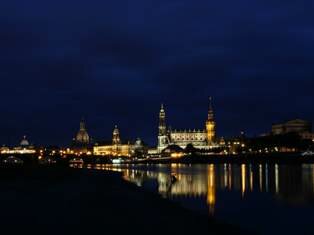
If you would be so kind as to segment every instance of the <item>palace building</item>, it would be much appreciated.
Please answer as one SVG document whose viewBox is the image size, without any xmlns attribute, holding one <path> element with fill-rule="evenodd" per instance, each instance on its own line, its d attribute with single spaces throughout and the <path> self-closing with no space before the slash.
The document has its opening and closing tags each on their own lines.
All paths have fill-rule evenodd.
<svg viewBox="0 0 314 235">
<path fill-rule="evenodd" d="M 177 145 L 184 149 L 188 144 L 192 144 L 195 148 L 202 149 L 208 149 L 216 145 L 215 143 L 216 129 L 216 124 L 214 118 L 214 114 L 210 98 L 210 102 L 207 119 L 205 123 L 205 129 L 199 130 L 193 129 L 195 130 L 173 130 L 167 127 L 166 122 L 166 115 L 165 110 L 162 104 L 159 115 L 159 122 L 158 143 L 158 147 L 157 145 L 158 152 L 162 152 L 166 148 L 171 145 Z"/>
<path fill-rule="evenodd" d="M 312 128 L 310 127 L 312 126 L 310 122 L 300 119 L 296 119 L 285 122 L 286 123 L 274 124 L 272 126 L 272 134 L 277 135 L 291 133 L 297 133 L 301 134 L 302 133 L 311 132 Z"/>
<path fill-rule="evenodd" d="M 120 138 L 120 132 L 117 126 L 115 126 L 112 136 L 112 142 L 106 143 L 107 142 L 100 143 L 96 143 L 94 147 L 94 155 L 111 156 L 130 156 L 132 152 L 132 146 L 129 142 L 127 143 L 122 143 L 121 139 Z"/>
<path fill-rule="evenodd" d="M 314 134 L 312 131 L 312 123 L 308 121 L 300 119 L 295 119 L 285 122 L 286 123 L 274 124 L 272 125 L 272 129 L 271 134 L 276 135 L 281 135 L 291 133 L 295 133 L 299 135 L 302 139 L 311 140 L 314 142 Z"/>
<path fill-rule="evenodd" d="M 5 147 L 1 147 L 0 149 L 0 153 L 3 154 L 35 154 L 36 152 L 36 150 L 34 146 L 30 144 L 26 137 L 27 136 L 23 136 L 23 138 L 19 145 L 13 148 Z"/>
</svg>

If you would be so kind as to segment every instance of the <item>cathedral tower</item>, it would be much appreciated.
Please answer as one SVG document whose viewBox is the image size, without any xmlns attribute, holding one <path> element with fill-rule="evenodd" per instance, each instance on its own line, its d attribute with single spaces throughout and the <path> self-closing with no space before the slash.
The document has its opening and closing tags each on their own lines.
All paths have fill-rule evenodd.
<svg viewBox="0 0 314 235">
<path fill-rule="evenodd" d="M 113 132 L 112 144 L 115 145 L 120 145 L 121 143 L 120 137 L 119 130 L 117 126 L 118 125 L 116 125 Z"/>
<path fill-rule="evenodd" d="M 212 100 L 210 96 L 210 102 L 209 106 L 208 117 L 206 123 L 207 142 L 209 145 L 213 143 L 215 139 L 216 133 L 216 124 L 214 120 L 214 114 L 212 106 Z"/>
<path fill-rule="evenodd" d="M 162 103 L 159 115 L 159 125 L 158 142 L 158 149 L 160 153 L 164 148 L 166 148 L 168 145 L 167 131 L 166 122 L 166 116 L 163 104 Z"/>
</svg>

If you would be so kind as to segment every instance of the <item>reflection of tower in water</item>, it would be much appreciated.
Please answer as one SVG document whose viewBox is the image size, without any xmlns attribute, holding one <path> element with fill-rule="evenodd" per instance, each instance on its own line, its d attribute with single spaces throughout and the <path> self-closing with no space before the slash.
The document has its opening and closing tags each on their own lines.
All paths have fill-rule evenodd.
<svg viewBox="0 0 314 235">
<path fill-rule="evenodd" d="M 208 185 L 207 198 L 207 202 L 209 209 L 209 214 L 212 215 L 214 214 L 215 208 L 216 199 L 215 176 L 215 169 L 214 164 L 210 164 L 208 167 Z"/>
<path fill-rule="evenodd" d="M 259 163 L 257 164 L 222 164 L 200 165 L 187 165 L 173 164 L 160 167 L 148 168 L 142 166 L 126 167 L 115 165 L 94 165 L 96 169 L 119 171 L 124 173 L 124 179 L 132 182 L 139 186 L 143 186 L 150 190 L 158 191 L 163 197 L 181 201 L 184 205 L 186 201 L 197 200 L 197 207 L 200 201 L 207 212 L 211 215 L 217 212 L 218 199 L 216 197 L 226 193 L 231 192 L 235 192 L 238 196 L 242 195 L 242 200 L 246 200 L 250 193 L 265 195 L 265 193 L 274 196 L 276 200 L 280 200 L 290 203 L 302 205 L 314 201 L 314 164 L 297 165 L 269 163 Z M 87 168 L 92 168 L 92 165 L 86 165 Z M 234 193 L 229 196 L 234 197 Z M 187 204 L 189 208 L 191 204 Z"/>
<path fill-rule="evenodd" d="M 246 190 L 246 166 L 247 165 L 243 164 L 241 166 L 241 186 L 242 184 L 241 190 L 242 196 L 243 198 Z"/>
</svg>

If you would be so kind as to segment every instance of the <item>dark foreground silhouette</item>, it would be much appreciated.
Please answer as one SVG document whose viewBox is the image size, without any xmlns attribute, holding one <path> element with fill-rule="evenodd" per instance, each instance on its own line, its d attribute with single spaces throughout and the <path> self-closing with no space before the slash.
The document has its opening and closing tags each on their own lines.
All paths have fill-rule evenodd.
<svg viewBox="0 0 314 235">
<path fill-rule="evenodd" d="M 0 169 L 0 196 L 1 202 L 0 225 L 2 234 L 134 234 L 247 234 L 235 227 L 218 223 L 205 216 L 199 215 L 180 207 L 172 202 L 163 199 L 156 195 L 145 192 L 133 185 L 123 181 L 118 173 L 93 171 L 89 170 L 62 168 L 39 168 L 18 168 L 12 169 L 4 168 Z"/>
</svg>

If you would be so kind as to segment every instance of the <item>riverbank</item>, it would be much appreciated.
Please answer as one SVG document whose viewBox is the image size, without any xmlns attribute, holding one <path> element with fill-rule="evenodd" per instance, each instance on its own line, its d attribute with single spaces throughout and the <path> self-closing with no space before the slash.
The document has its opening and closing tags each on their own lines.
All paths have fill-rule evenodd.
<svg viewBox="0 0 314 235">
<path fill-rule="evenodd" d="M 231 164 L 261 164 L 265 163 L 276 164 L 314 164 L 314 156 L 302 156 L 301 153 L 274 153 L 264 154 L 260 154 L 247 154 L 225 155 L 214 154 L 210 155 L 191 154 L 180 157 L 175 157 L 165 156 L 161 157 L 133 158 L 127 157 L 99 156 L 92 155 L 88 156 L 81 156 L 71 155 L 62 157 L 59 155 L 53 156 L 55 157 L 48 156 L 48 158 L 53 159 L 57 165 L 66 167 L 70 164 L 78 164 L 82 163 L 87 164 L 112 164 L 114 160 L 127 164 L 169 164 L 173 163 L 190 164 L 224 164 L 222 163 Z M 40 162 L 37 155 L 15 155 L 16 158 L 20 159 L 24 162 L 23 166 L 35 166 L 45 162 Z M 0 161 L 2 161 L 10 156 L 8 155 L 0 155 Z"/>
<path fill-rule="evenodd" d="M 67 168 L 62 167 L 42 168 L 37 167 L 27 168 L 0 168 L 0 197 L 1 205 L 0 224 L 2 231 L 8 231 L 12 234 L 24 233 L 59 234 L 93 234 L 101 232 L 107 234 L 145 234 L 149 233 L 176 234 L 197 234 L 201 233 L 214 234 L 244 234 L 241 230 L 232 226 L 219 223 L 209 218 L 184 209 L 170 201 L 165 200 L 154 194 L 143 191 L 134 185 L 124 181 L 119 173 Z"/>
</svg>

